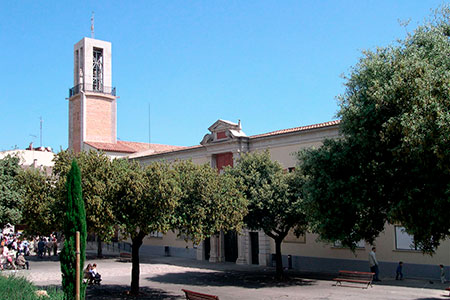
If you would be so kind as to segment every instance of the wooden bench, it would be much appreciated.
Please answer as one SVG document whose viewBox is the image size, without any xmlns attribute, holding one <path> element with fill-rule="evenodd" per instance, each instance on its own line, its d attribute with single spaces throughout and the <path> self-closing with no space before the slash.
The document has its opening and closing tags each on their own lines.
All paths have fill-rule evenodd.
<svg viewBox="0 0 450 300">
<path fill-rule="evenodd" d="M 191 300 L 219 300 L 219 298 L 218 296 L 200 293 L 188 290 L 182 289 L 186 296 L 186 299 Z"/>
<path fill-rule="evenodd" d="M 119 261 L 122 262 L 130 262 L 132 261 L 132 257 L 131 253 L 123 252 L 121 252 L 119 256 Z"/>
<path fill-rule="evenodd" d="M 372 288 L 372 283 L 373 277 L 375 273 L 370 272 L 366 272 L 350 271 L 340 270 L 337 278 L 332 279 L 336 281 L 335 286 L 339 284 L 341 287 L 343 282 L 358 283 L 365 284 L 365 288 L 364 286 L 362 287 L 367 289 L 370 285 Z"/>
</svg>

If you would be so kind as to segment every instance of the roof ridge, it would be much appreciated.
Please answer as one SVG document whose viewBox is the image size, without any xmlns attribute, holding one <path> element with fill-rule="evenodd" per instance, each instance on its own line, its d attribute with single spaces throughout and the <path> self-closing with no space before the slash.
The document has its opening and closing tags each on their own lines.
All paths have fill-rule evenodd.
<svg viewBox="0 0 450 300">
<path fill-rule="evenodd" d="M 340 123 L 340 120 L 332 120 L 334 121 L 330 121 L 302 126 L 301 126 L 290 128 L 277 130 L 265 133 L 249 136 L 249 138 L 255 138 L 267 136 L 294 132 L 306 130 L 310 129 L 321 128 L 336 125 Z"/>
</svg>

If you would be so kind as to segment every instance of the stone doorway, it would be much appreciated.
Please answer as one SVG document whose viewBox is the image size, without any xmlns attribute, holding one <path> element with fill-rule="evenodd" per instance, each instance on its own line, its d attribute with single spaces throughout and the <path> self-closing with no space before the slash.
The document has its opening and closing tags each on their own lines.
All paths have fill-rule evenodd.
<svg viewBox="0 0 450 300">
<path fill-rule="evenodd" d="M 238 257 L 238 240 L 236 231 L 230 231 L 224 234 L 224 241 L 225 257 L 225 261 L 230 262 L 236 262 L 236 261 Z"/>
</svg>

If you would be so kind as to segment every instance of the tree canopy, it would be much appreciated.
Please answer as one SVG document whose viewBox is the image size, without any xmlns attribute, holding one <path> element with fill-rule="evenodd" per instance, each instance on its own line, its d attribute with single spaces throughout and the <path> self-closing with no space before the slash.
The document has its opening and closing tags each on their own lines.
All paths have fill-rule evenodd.
<svg viewBox="0 0 450 300">
<path fill-rule="evenodd" d="M 243 224 L 243 218 L 247 212 L 247 202 L 239 188 L 236 179 L 228 174 L 220 174 L 208 165 L 197 165 L 190 161 L 179 161 L 172 165 L 180 185 L 181 195 L 179 202 L 180 202 L 175 211 L 172 228 L 177 230 L 182 234 L 190 238 L 196 244 L 216 233 L 222 230 L 224 231 L 233 230 L 240 231 Z"/>
<path fill-rule="evenodd" d="M 43 235 L 48 236 L 54 231 L 62 229 L 62 225 L 58 221 L 62 220 L 63 210 L 61 206 L 62 201 L 55 200 L 54 180 L 53 176 L 49 176 L 40 170 L 39 169 L 29 168 L 29 169 L 21 171 L 17 177 L 18 184 L 22 187 L 23 191 L 22 219 L 21 223 L 25 225 L 25 233 L 32 235 Z"/>
<path fill-rule="evenodd" d="M 7 223 L 13 224 L 18 224 L 21 219 L 21 208 L 23 200 L 23 190 L 17 181 L 17 176 L 21 170 L 18 157 L 8 155 L 2 159 L 0 159 L 0 225 L 2 229 Z"/>
<path fill-rule="evenodd" d="M 245 216 L 244 221 L 247 227 L 253 230 L 262 230 L 275 241 L 276 249 L 277 276 L 281 277 L 283 272 L 281 256 L 281 243 L 291 229 L 298 235 L 305 232 L 307 223 L 306 216 L 304 212 L 302 195 L 303 181 L 301 176 L 297 176 L 293 173 L 286 173 L 278 162 L 271 160 L 269 151 L 259 153 L 243 154 L 234 168 L 228 168 L 226 172 L 240 180 L 241 188 L 249 202 L 248 207 L 248 214 Z"/>
<path fill-rule="evenodd" d="M 88 232 L 97 234 L 103 240 L 108 240 L 114 235 L 115 215 L 112 207 L 114 194 L 113 187 L 115 187 L 113 170 L 111 164 L 111 160 L 105 154 L 94 151 L 74 153 L 70 151 L 62 151 L 54 158 L 55 164 L 53 173 L 58 180 L 56 183 L 56 199 L 63 199 L 63 195 L 67 194 L 66 187 L 66 180 L 73 158 L 76 158 L 82 175 L 81 181 L 86 210 L 87 220 L 87 228 Z"/>
<path fill-rule="evenodd" d="M 326 240 L 341 240 L 345 245 L 353 247 L 361 238 L 372 243 L 384 227 L 385 222 L 400 222 L 413 237 L 422 251 L 431 252 L 450 234 L 450 220 L 444 212 L 450 209 L 450 58 L 450 37 L 449 9 L 445 7 L 431 21 L 419 27 L 395 44 L 363 52 L 363 56 L 346 79 L 346 92 L 339 96 L 342 138 L 334 141 L 327 141 L 318 149 L 300 153 L 300 166 L 308 180 L 306 187 L 308 201 L 318 233 Z"/>
<path fill-rule="evenodd" d="M 217 171 L 206 165 L 196 165 L 189 161 L 176 162 L 172 164 L 164 162 L 154 162 L 146 166 L 142 166 L 135 162 L 126 160 L 114 160 L 112 163 L 114 171 L 114 189 L 117 194 L 113 204 L 115 217 L 125 237 L 130 236 L 132 243 L 132 272 L 131 291 L 134 295 L 139 292 L 139 251 L 145 236 L 155 231 L 165 233 L 169 230 L 177 231 L 197 244 L 205 238 L 221 230 L 241 229 L 242 219 L 246 211 L 246 202 L 234 179 L 227 175 L 219 175 Z"/>
</svg>

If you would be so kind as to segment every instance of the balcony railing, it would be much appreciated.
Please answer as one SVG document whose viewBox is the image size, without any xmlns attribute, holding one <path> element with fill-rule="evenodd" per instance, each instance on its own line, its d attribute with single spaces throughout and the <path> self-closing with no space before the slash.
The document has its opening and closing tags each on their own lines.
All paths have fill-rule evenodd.
<svg viewBox="0 0 450 300">
<path fill-rule="evenodd" d="M 90 92 L 106 94 L 116 96 L 116 89 L 115 87 L 111 87 L 101 86 L 85 83 L 81 84 L 79 84 L 69 89 L 69 98 L 80 93 L 82 91 L 86 92 Z"/>
</svg>

